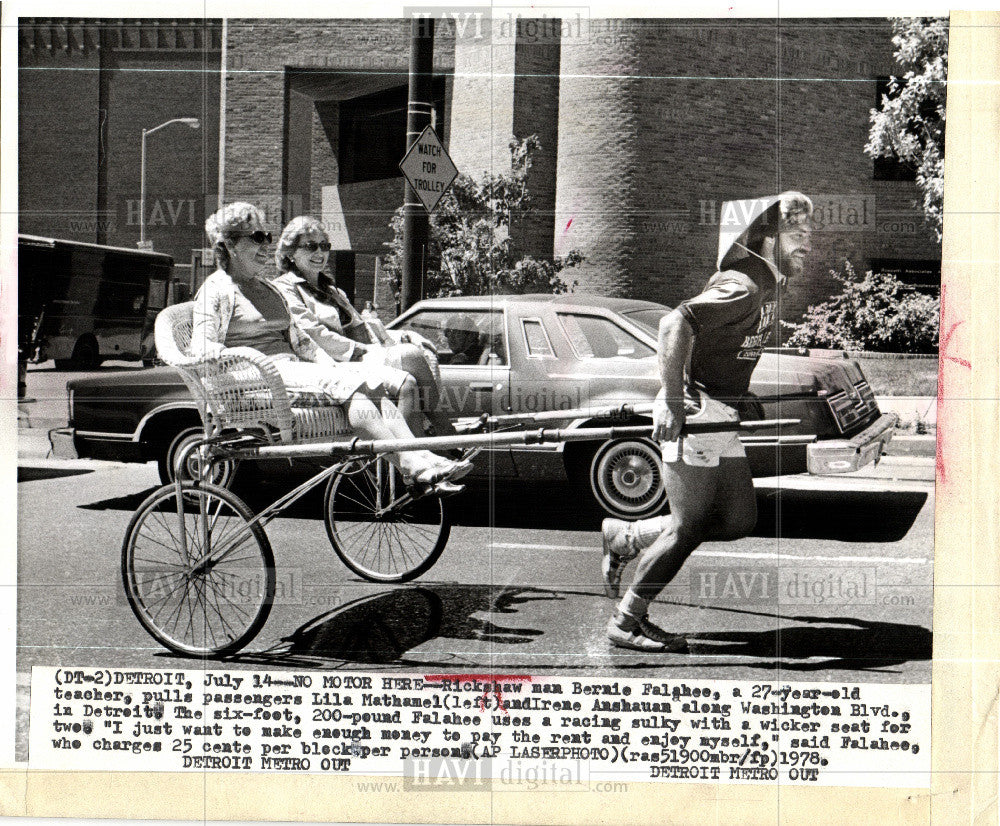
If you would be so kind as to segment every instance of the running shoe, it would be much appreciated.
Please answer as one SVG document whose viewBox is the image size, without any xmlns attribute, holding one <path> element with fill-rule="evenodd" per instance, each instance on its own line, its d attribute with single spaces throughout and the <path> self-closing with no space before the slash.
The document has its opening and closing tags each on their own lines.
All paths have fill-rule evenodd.
<svg viewBox="0 0 1000 826">
<path fill-rule="evenodd" d="M 685 637 L 666 632 L 651 622 L 647 615 L 638 618 L 618 612 L 609 621 L 607 628 L 607 636 L 612 645 L 628 649 L 651 652 L 676 653 L 688 653 L 688 647 Z"/>
</svg>

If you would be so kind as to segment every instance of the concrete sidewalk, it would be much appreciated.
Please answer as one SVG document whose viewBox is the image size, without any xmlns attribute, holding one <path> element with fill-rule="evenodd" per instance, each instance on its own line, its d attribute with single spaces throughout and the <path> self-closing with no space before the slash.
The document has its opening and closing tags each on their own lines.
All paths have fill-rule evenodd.
<svg viewBox="0 0 1000 826">
<path fill-rule="evenodd" d="M 932 434 L 936 431 L 937 407 L 937 397 L 888 397 L 880 396 L 875 398 L 882 412 L 894 412 L 899 416 L 900 422 L 899 430 L 919 435 Z"/>
</svg>

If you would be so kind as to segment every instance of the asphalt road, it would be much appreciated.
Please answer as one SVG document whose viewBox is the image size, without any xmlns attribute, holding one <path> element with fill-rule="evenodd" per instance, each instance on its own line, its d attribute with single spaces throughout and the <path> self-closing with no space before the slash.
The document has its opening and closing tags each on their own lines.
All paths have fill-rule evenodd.
<svg viewBox="0 0 1000 826">
<path fill-rule="evenodd" d="M 600 588 L 600 514 L 580 505 L 587 497 L 569 488 L 517 485 L 474 488 L 447 502 L 455 526 L 442 559 L 418 581 L 402 586 L 375 585 L 356 578 L 333 554 L 322 523 L 320 494 L 311 494 L 267 528 L 287 597 L 280 598 L 260 636 L 228 667 L 383 669 L 576 673 L 788 679 L 921 682 L 930 680 L 933 534 L 933 458 L 892 456 L 852 477 L 786 477 L 758 481 L 760 519 L 753 536 L 738 542 L 702 545 L 650 612 L 655 621 L 689 638 L 689 655 L 649 655 L 608 648 L 602 631 L 613 606 Z M 38 400 L 23 406 L 18 475 L 19 594 L 18 669 L 22 685 L 32 665 L 104 664 L 171 668 L 180 662 L 144 633 L 124 600 L 119 571 L 121 542 L 133 510 L 158 483 L 155 466 L 46 458 L 45 429 L 65 423 L 64 385 L 69 376 L 43 367 L 29 372 L 29 394 Z M 236 488 L 254 507 L 263 507 L 289 486 L 285 482 Z"/>
<path fill-rule="evenodd" d="M 604 597 L 599 572 L 601 514 L 584 507 L 581 492 L 553 486 L 478 487 L 448 501 L 454 526 L 443 557 L 424 577 L 405 585 L 376 585 L 357 578 L 333 554 L 322 523 L 320 494 L 312 493 L 267 527 L 285 597 L 279 597 L 264 629 L 244 651 L 226 661 L 208 661 L 205 667 L 250 669 L 401 670 L 413 673 L 547 673 L 682 678 L 844 682 L 923 683 L 930 682 L 934 489 L 932 458 L 901 456 L 851 477 L 821 478 L 802 476 L 757 480 L 760 517 L 754 535 L 738 542 L 703 544 L 651 610 L 652 619 L 689 639 L 688 654 L 642 654 L 609 647 L 603 631 L 614 604 Z M 124 597 L 119 574 L 121 542 L 135 507 L 159 484 L 155 466 L 43 458 L 38 427 L 21 429 L 18 481 L 18 744 L 23 750 L 31 666 L 103 665 L 123 667 L 190 668 L 191 664 L 160 647 L 138 624 Z M 261 508 L 289 488 L 288 482 L 236 487 L 252 507 Z"/>
<path fill-rule="evenodd" d="M 441 561 L 417 582 L 398 586 L 375 585 L 356 578 L 333 554 L 320 519 L 320 496 L 312 494 L 267 527 L 281 581 L 289 588 L 256 641 L 227 665 L 260 668 L 391 669 L 526 672 L 575 672 L 710 676 L 736 679 L 794 677 L 823 680 L 918 681 L 929 680 L 933 491 L 930 483 L 867 478 L 836 482 L 793 477 L 764 483 L 759 489 L 760 519 L 753 537 L 734 543 L 708 543 L 699 550 L 650 613 L 665 626 L 689 637 L 689 655 L 641 655 L 607 647 L 602 630 L 613 605 L 603 596 L 599 574 L 599 514 L 580 511 L 570 490 L 520 488 L 475 490 L 449 501 L 456 525 Z M 180 660 L 160 648 L 138 625 L 121 593 L 119 547 L 134 508 L 158 484 L 154 467 L 79 461 L 24 460 L 19 470 L 18 669 L 23 675 L 32 665 L 108 664 L 137 667 L 176 667 Z M 257 485 L 243 492 L 253 506 L 263 506 L 283 488 Z"/>
</svg>

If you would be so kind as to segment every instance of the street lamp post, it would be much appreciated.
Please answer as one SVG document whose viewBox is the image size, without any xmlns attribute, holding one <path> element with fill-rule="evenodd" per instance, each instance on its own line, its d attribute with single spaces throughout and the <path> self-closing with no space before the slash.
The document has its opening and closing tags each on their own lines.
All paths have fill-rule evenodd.
<svg viewBox="0 0 1000 826">
<path fill-rule="evenodd" d="M 176 123 L 183 123 L 193 130 L 201 127 L 201 121 L 197 118 L 190 117 L 186 118 L 175 118 L 149 129 L 142 129 L 141 144 L 140 187 L 140 229 L 139 248 L 146 247 L 145 218 L 146 188 L 146 140 L 148 136 L 159 130 Z"/>
</svg>

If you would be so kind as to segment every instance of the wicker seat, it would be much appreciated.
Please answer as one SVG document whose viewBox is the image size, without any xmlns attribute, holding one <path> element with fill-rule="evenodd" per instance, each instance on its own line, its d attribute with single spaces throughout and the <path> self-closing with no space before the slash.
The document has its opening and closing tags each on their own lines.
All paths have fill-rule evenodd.
<svg viewBox="0 0 1000 826">
<path fill-rule="evenodd" d="M 213 436 L 228 430 L 254 431 L 280 443 L 297 443 L 321 441 L 352 435 L 342 408 L 311 393 L 291 397 L 273 363 L 260 352 L 248 347 L 225 348 L 219 357 L 205 358 L 190 355 L 193 302 L 187 302 L 167 307 L 159 313 L 155 322 L 155 340 L 158 355 L 163 361 L 176 369 L 194 397 L 206 428 L 206 435 Z"/>
</svg>

